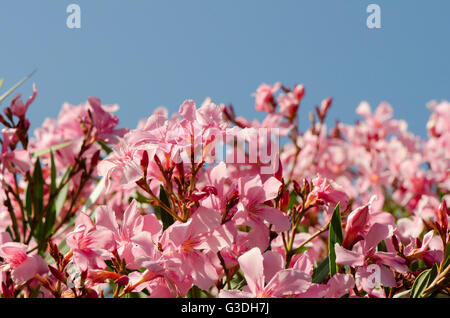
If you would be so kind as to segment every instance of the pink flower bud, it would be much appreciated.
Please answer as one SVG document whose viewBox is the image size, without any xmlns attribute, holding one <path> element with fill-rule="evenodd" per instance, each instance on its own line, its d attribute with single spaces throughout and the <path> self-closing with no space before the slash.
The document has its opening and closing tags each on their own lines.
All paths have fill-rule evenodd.
<svg viewBox="0 0 450 318">
<path fill-rule="evenodd" d="M 68 280 L 67 279 L 63 273 L 57 269 L 50 265 L 48 265 L 49 269 L 53 276 L 55 276 L 56 279 L 64 283 Z"/>
<path fill-rule="evenodd" d="M 122 276 L 115 280 L 115 283 L 121 286 L 123 286 L 127 285 L 129 281 L 129 277 L 125 275 Z"/>
<path fill-rule="evenodd" d="M 294 89 L 294 94 L 299 101 L 301 101 L 303 98 L 305 94 L 305 89 L 304 85 L 296 85 Z"/>
<path fill-rule="evenodd" d="M 342 245 L 346 248 L 350 248 L 355 242 L 355 240 L 358 236 L 365 228 L 368 220 L 369 207 L 367 204 L 359 208 L 358 208 L 350 213 L 347 219 L 347 223 L 345 229 L 345 236 L 344 241 Z"/>
</svg>

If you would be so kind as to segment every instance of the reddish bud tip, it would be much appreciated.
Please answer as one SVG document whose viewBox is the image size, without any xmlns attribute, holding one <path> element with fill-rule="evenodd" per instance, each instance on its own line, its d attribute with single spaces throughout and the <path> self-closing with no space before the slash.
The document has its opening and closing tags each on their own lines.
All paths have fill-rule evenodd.
<svg viewBox="0 0 450 318">
<path fill-rule="evenodd" d="M 129 281 L 129 277 L 125 275 L 122 276 L 115 280 L 115 283 L 121 286 L 123 286 L 127 285 Z"/>
</svg>

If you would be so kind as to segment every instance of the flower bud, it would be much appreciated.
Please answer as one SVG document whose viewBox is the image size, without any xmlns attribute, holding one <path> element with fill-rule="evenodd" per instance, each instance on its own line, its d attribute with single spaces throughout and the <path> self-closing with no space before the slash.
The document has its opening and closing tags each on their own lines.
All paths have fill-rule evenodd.
<svg viewBox="0 0 450 318">
<path fill-rule="evenodd" d="M 300 101 L 302 100 L 305 94 L 305 89 L 304 85 L 296 85 L 294 89 L 294 94 L 296 98 Z"/>
<path fill-rule="evenodd" d="M 143 170 L 145 175 L 146 175 L 149 162 L 148 152 L 145 150 L 144 150 L 140 164 L 142 169 Z"/>
<path fill-rule="evenodd" d="M 63 273 L 57 269 L 50 265 L 48 265 L 50 271 L 55 278 L 60 281 L 64 283 L 66 283 L 67 279 Z"/>
<path fill-rule="evenodd" d="M 129 282 L 129 277 L 126 275 L 122 275 L 122 276 L 115 280 L 115 283 L 119 285 L 120 286 L 124 286 L 128 284 Z"/>
<path fill-rule="evenodd" d="M 91 159 L 90 165 L 90 169 L 92 170 L 97 166 L 100 156 L 100 150 L 97 150 L 93 155 Z"/>
<path fill-rule="evenodd" d="M 286 212 L 288 210 L 290 199 L 290 192 L 286 190 L 281 198 L 280 205 L 280 209 L 281 211 Z"/>
<path fill-rule="evenodd" d="M 350 248 L 353 244 L 360 233 L 363 231 L 367 224 L 368 218 L 369 209 L 369 205 L 368 204 L 356 209 L 350 213 L 347 219 L 347 223 L 345 229 L 345 237 L 342 246 L 345 248 Z"/>
<path fill-rule="evenodd" d="M 293 182 L 294 191 L 297 192 L 295 193 L 301 196 L 302 192 L 302 190 L 300 186 L 297 182 L 297 181 L 293 180 L 292 182 Z"/>
<path fill-rule="evenodd" d="M 278 165 L 277 170 L 274 175 L 274 176 L 277 180 L 282 181 L 283 177 L 283 171 L 281 161 L 279 157 L 278 160 Z"/>
<path fill-rule="evenodd" d="M 444 243 L 445 244 L 447 240 L 448 225 L 448 221 L 447 216 L 449 212 L 449 211 L 447 207 L 446 202 L 445 200 L 440 203 L 440 204 L 437 210 L 437 223 L 439 232 Z"/>
</svg>

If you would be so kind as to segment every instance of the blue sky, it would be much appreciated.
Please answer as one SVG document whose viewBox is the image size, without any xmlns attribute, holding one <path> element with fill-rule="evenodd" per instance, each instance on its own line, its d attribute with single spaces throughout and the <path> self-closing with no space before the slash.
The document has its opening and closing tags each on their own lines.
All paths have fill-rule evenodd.
<svg viewBox="0 0 450 318">
<path fill-rule="evenodd" d="M 252 94 L 261 82 L 272 83 L 280 81 L 287 85 L 302 83 L 306 85 L 306 96 L 302 105 L 301 125 L 306 125 L 308 111 L 326 97 L 334 96 L 334 103 L 330 115 L 330 123 L 337 119 L 351 124 L 357 117 L 353 111 L 362 100 L 368 100 L 372 107 L 385 100 L 394 106 L 395 117 L 407 120 L 412 131 L 422 136 L 426 135 L 425 125 L 430 113 L 425 105 L 430 100 L 450 99 L 450 0 L 385 0 L 328 0 L 244 0 L 217 1 L 213 0 L 128 1 L 106 0 L 39 0 L 3 0 L 0 4 L 0 77 L 5 78 L 5 87 L 11 86 L 35 68 L 39 71 L 20 89 L 26 97 L 31 93 L 31 82 L 36 82 L 40 94 L 29 113 L 34 127 L 40 125 L 45 117 L 56 117 L 63 102 L 78 104 L 87 100 L 88 96 L 98 96 L 106 103 L 118 103 L 121 108 L 118 113 L 122 126 L 135 127 L 138 119 L 149 116 L 157 106 L 163 105 L 176 112 L 184 99 L 192 98 L 199 104 L 208 96 L 218 103 L 233 103 L 238 113 L 250 118 L 263 118 L 254 110 Z M 371 2 L 381 6 L 382 29 L 371 30 L 366 27 L 366 8 Z M 80 4 L 82 24 L 79 30 L 66 28 L 66 7 L 72 3 Z"/>
</svg>

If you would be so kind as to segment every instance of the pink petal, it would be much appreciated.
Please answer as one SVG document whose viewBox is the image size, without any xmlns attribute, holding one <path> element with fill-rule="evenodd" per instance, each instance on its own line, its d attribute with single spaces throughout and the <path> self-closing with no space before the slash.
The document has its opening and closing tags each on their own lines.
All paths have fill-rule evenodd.
<svg viewBox="0 0 450 318">
<path fill-rule="evenodd" d="M 263 219 L 267 221 L 274 226 L 273 229 L 278 232 L 282 232 L 288 230 L 290 225 L 288 216 L 281 211 L 275 208 L 267 206 L 263 206 L 261 209 L 260 214 Z"/>
<path fill-rule="evenodd" d="M 238 259 L 239 265 L 245 276 L 247 284 L 251 292 L 256 295 L 258 292 L 263 290 L 264 286 L 264 280 L 263 257 L 261 252 L 258 248 L 254 248 L 241 255 Z"/>
<path fill-rule="evenodd" d="M 342 265 L 348 265 L 353 267 L 358 266 L 363 266 L 364 264 L 364 255 L 358 253 L 353 251 L 348 250 L 342 247 L 337 243 L 335 244 L 336 262 L 336 263 Z"/>
</svg>

